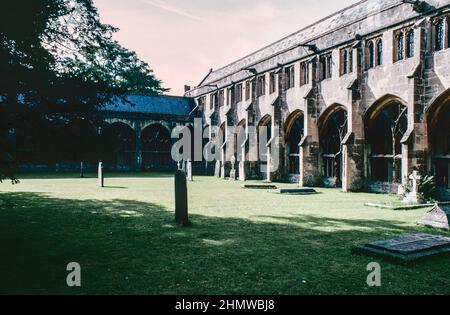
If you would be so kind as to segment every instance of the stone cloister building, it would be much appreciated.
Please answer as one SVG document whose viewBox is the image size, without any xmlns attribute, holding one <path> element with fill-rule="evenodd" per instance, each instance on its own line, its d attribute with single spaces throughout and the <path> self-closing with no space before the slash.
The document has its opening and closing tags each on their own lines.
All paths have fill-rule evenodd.
<svg viewBox="0 0 450 315">
<path fill-rule="evenodd" d="M 21 128 L 17 125 L 15 143 L 20 171 L 78 171 L 82 161 L 84 170 L 96 171 L 98 161 L 102 160 L 106 169 L 112 171 L 173 171 L 178 166 L 172 158 L 171 151 L 174 141 L 171 137 L 172 130 L 177 126 L 193 127 L 193 118 L 197 113 L 194 100 L 186 97 L 162 96 L 129 95 L 126 102 L 120 102 L 106 105 L 97 110 L 92 119 L 82 119 L 76 120 L 63 128 L 58 128 L 54 126 L 41 126 L 29 127 L 26 121 L 27 128 Z M 42 157 L 42 152 L 47 153 Z"/>
<path fill-rule="evenodd" d="M 256 164 L 246 161 L 240 165 L 240 180 L 257 177 L 273 180 L 296 180 L 303 186 L 339 186 L 345 191 L 369 190 L 396 193 L 407 185 L 409 176 L 415 168 L 425 174 L 432 174 L 443 195 L 450 193 L 450 0 L 405 1 L 399 0 L 366 0 L 353 5 L 222 68 L 209 72 L 199 85 L 186 93 L 187 97 L 194 98 L 207 126 L 220 126 L 225 132 L 227 139 L 232 136 L 226 131 L 231 127 L 244 126 L 248 132 L 252 127 L 271 126 L 272 133 L 277 127 L 280 131 L 280 168 L 261 174 Z M 220 164 L 223 176 L 228 176 L 230 163 L 223 154 Z M 244 147 L 234 149 L 237 156 L 242 151 L 244 158 L 247 153 Z"/>
</svg>

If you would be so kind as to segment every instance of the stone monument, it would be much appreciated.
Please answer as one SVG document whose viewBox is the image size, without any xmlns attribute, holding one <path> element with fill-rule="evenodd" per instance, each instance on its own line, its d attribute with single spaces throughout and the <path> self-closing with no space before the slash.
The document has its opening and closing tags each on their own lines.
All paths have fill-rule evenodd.
<svg viewBox="0 0 450 315">
<path fill-rule="evenodd" d="M 409 178 L 412 182 L 412 188 L 411 192 L 409 192 L 403 200 L 402 202 L 404 203 L 411 204 L 420 204 L 424 203 L 424 201 L 423 197 L 419 191 L 419 183 L 422 178 L 419 174 L 418 171 L 413 171 L 413 172 Z"/>
<path fill-rule="evenodd" d="M 427 226 L 450 230 L 450 202 L 446 203 L 437 203 L 434 208 L 427 212 L 424 216 L 419 222 L 419 224 Z"/>
</svg>

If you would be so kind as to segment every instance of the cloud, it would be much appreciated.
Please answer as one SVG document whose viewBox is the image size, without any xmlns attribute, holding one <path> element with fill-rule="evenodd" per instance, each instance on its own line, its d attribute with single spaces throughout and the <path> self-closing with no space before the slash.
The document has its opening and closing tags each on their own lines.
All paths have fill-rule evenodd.
<svg viewBox="0 0 450 315">
<path fill-rule="evenodd" d="M 183 10 L 174 6 L 170 5 L 165 2 L 161 0 L 140 0 L 145 3 L 161 9 L 174 14 L 194 20 L 199 21 L 203 21 L 201 18 Z"/>
</svg>

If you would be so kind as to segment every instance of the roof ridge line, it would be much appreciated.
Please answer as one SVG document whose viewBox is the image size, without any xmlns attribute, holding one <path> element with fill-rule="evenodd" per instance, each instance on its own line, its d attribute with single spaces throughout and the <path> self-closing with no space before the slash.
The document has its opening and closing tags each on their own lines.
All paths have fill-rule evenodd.
<svg viewBox="0 0 450 315">
<path fill-rule="evenodd" d="M 208 76 L 213 73 L 217 72 L 226 68 L 241 61 L 266 49 L 273 45 L 278 43 L 289 38 L 314 26 L 334 16 L 346 11 L 347 10 L 352 8 L 369 1 L 370 0 L 361 0 L 336 12 L 333 13 L 315 22 L 304 27 L 299 30 L 292 33 L 257 50 L 224 66 L 217 69 L 216 69 L 208 75 Z"/>
</svg>

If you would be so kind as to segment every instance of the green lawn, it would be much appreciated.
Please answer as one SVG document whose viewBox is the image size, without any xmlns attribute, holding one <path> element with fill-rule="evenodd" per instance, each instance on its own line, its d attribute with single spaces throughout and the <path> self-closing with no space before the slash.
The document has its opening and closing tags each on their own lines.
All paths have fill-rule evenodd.
<svg viewBox="0 0 450 315">
<path fill-rule="evenodd" d="M 42 178 L 25 177 L 19 185 L 1 184 L 0 203 L 0 293 L 75 294 L 450 294 L 449 256 L 437 257 L 406 265 L 376 257 L 352 254 L 352 246 L 370 241 L 393 237 L 403 233 L 424 232 L 450 236 L 450 233 L 417 226 L 416 222 L 427 209 L 407 211 L 395 211 L 364 207 L 365 202 L 394 202 L 395 196 L 368 194 L 346 194 L 336 190 L 319 189 L 320 194 L 307 196 L 279 195 L 257 190 L 244 190 L 240 188 L 241 183 L 206 177 L 196 177 L 194 182 L 189 184 L 189 198 L 192 227 L 180 228 L 173 224 L 174 212 L 173 180 L 171 175 L 135 176 L 128 174 L 106 179 L 106 188 L 100 189 L 95 178 L 80 179 L 75 176 L 46 176 Z M 82 287 L 75 289 L 66 287 L 66 265 L 73 261 L 82 264 Z M 382 268 L 382 288 L 368 288 L 366 284 L 367 264 L 374 261 L 380 263 Z"/>
</svg>

